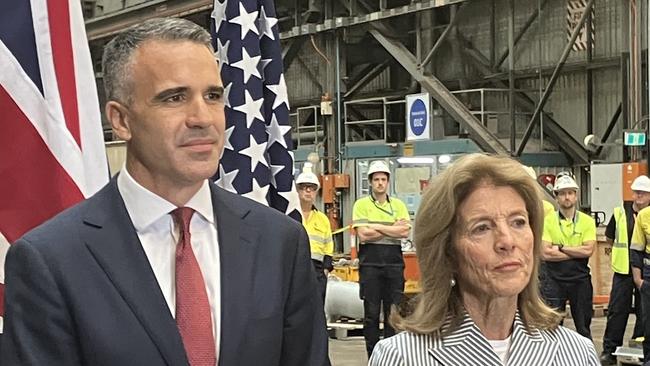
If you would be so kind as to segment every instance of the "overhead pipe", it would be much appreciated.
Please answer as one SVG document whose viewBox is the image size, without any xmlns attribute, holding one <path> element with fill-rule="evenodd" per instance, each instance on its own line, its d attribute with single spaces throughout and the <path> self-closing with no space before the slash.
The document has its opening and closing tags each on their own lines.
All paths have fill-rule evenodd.
<svg viewBox="0 0 650 366">
<path fill-rule="evenodd" d="M 566 45 L 559 61 L 546 87 L 543 95 L 535 110 L 531 119 L 528 124 L 519 147 L 516 153 L 516 156 L 521 156 L 528 140 L 531 136 L 535 121 L 537 120 L 550 95 L 557 80 L 561 70 L 569 55 L 581 29 L 584 25 L 588 16 L 591 12 L 592 7 L 595 0 L 589 0 L 579 21 L 572 33 L 570 40 Z"/>
</svg>

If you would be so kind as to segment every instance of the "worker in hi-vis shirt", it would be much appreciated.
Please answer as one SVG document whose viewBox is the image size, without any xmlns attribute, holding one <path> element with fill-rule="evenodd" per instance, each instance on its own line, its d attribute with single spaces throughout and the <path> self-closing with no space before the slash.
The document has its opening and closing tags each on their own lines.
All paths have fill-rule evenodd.
<svg viewBox="0 0 650 366">
<path fill-rule="evenodd" d="M 302 173 L 295 180 L 300 202 L 302 214 L 302 222 L 309 237 L 312 263 L 315 269 L 322 297 L 324 302 L 327 285 L 327 278 L 329 271 L 333 270 L 332 259 L 334 246 L 332 238 L 332 232 L 330 222 L 327 216 L 316 208 L 314 204 L 320 185 L 318 178 L 309 167 L 304 169 Z"/>
<path fill-rule="evenodd" d="M 383 306 L 384 320 L 383 338 L 391 337 L 395 332 L 388 322 L 391 306 L 399 304 L 403 296 L 404 284 L 404 263 L 401 247 L 401 239 L 408 237 L 411 228 L 409 214 L 405 204 L 400 200 L 388 195 L 390 172 L 388 165 L 383 161 L 374 161 L 370 164 L 367 175 L 370 187 L 370 195 L 356 200 L 353 209 L 353 226 L 356 230 L 359 241 L 359 271 L 360 295 L 364 303 L 364 335 L 368 357 L 370 357 L 375 345 L 379 340 L 379 326 L 380 312 Z"/>
<path fill-rule="evenodd" d="M 633 200 L 624 202 L 620 206 L 615 208 L 605 231 L 606 241 L 612 245 L 611 258 L 611 266 L 613 274 L 607 314 L 607 321 L 603 341 L 603 349 L 600 360 L 603 365 L 615 365 L 617 361 L 613 354 L 618 346 L 622 346 L 628 318 L 634 304 L 636 319 L 632 336 L 633 340 L 644 335 L 642 308 L 639 291 L 635 286 L 631 270 L 630 245 L 638 212 L 650 204 L 650 178 L 644 175 L 636 178 L 631 185 Z"/>
<path fill-rule="evenodd" d="M 593 253 L 596 243 L 596 228 L 594 219 L 590 216 L 577 210 L 578 191 L 579 187 L 573 178 L 567 175 L 557 177 L 554 187 L 554 191 L 559 210 L 545 216 L 542 242 L 543 246 L 543 262 L 541 270 L 541 292 L 546 302 L 563 313 L 568 299 L 577 333 L 591 339 L 590 327 L 592 315 L 593 291 L 588 263 L 589 258 Z"/>
</svg>

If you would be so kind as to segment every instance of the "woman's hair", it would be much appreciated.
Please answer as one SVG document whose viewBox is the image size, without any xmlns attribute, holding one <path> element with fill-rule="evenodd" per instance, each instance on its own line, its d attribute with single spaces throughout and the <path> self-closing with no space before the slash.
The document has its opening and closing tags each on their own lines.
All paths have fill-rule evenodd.
<svg viewBox="0 0 650 366">
<path fill-rule="evenodd" d="M 451 286 L 451 280 L 457 278 L 458 264 L 452 236 L 462 230 L 458 209 L 463 201 L 481 184 L 489 183 L 501 187 L 512 187 L 521 197 L 525 203 L 534 238 L 533 269 L 529 283 L 518 296 L 518 307 L 522 320 L 526 326 L 541 329 L 553 329 L 559 324 L 560 315 L 545 304 L 540 297 L 538 275 L 542 250 L 543 212 L 540 187 L 523 168 L 520 163 L 508 157 L 475 153 L 461 157 L 431 181 L 424 193 L 416 217 L 414 231 L 414 238 L 421 277 L 420 281 L 422 292 L 407 306 L 402 308 L 402 313 L 392 311 L 391 322 L 396 329 L 408 331 L 419 334 L 430 334 L 439 329 L 449 315 L 453 322 L 459 323 L 465 311 L 458 286 Z"/>
</svg>

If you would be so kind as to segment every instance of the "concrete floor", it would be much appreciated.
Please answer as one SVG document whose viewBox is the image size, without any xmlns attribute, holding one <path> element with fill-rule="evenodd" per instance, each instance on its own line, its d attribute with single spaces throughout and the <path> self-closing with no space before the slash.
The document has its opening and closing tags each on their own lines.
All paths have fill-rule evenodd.
<svg viewBox="0 0 650 366">
<path fill-rule="evenodd" d="M 330 339 L 329 343 L 330 349 L 330 358 L 333 366 L 359 366 L 367 364 L 367 359 L 363 337 L 357 336 L 344 339 Z M 593 317 L 591 326 L 592 336 L 594 340 L 596 350 L 599 356 L 602 349 L 602 341 L 606 323 L 606 317 Z M 631 313 L 628 323 L 624 340 L 626 346 L 628 341 L 631 336 L 635 320 L 635 316 Z M 572 319 L 567 319 L 564 325 L 574 330 Z"/>
</svg>

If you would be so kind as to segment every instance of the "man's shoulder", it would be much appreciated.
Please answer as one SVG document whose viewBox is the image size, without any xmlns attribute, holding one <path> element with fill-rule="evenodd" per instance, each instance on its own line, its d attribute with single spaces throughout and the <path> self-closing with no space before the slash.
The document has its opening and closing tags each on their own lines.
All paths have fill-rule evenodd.
<svg viewBox="0 0 650 366">
<path fill-rule="evenodd" d="M 595 227 L 595 219 L 590 215 L 586 213 L 579 211 L 578 210 L 579 222 L 585 223 L 583 224 L 594 225 Z"/>
<path fill-rule="evenodd" d="M 98 210 L 98 207 L 105 198 L 103 193 L 104 188 L 96 194 L 66 209 L 27 232 L 19 239 L 35 244 L 43 242 L 49 244 L 55 242 L 66 242 L 66 239 L 76 236 L 80 228 L 89 214 Z"/>
</svg>

